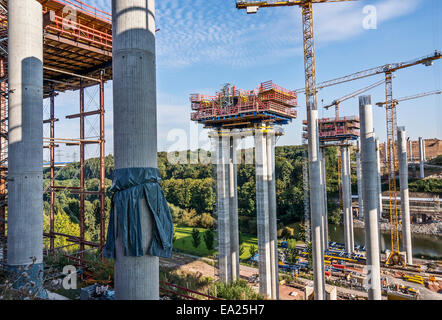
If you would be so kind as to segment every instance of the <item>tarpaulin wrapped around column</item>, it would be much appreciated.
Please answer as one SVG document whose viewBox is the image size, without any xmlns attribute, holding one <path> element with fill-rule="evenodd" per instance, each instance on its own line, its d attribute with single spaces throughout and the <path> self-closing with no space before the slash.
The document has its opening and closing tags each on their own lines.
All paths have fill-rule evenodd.
<svg viewBox="0 0 442 320">
<path fill-rule="evenodd" d="M 169 258 L 171 257 L 173 237 L 173 224 L 170 210 L 159 183 L 161 179 L 157 168 L 126 168 L 115 170 L 113 184 L 111 190 L 113 193 L 106 243 L 104 249 L 104 256 L 108 258 L 115 258 L 115 239 L 121 236 L 125 256 L 134 256 L 138 257 L 146 254 L 160 257 Z M 149 213 L 152 214 L 153 226 L 153 236 L 152 241 L 147 253 L 143 252 L 142 244 L 143 234 L 142 234 L 140 201 L 143 197 L 146 201 Z M 115 224 L 117 227 L 115 231 Z"/>
</svg>

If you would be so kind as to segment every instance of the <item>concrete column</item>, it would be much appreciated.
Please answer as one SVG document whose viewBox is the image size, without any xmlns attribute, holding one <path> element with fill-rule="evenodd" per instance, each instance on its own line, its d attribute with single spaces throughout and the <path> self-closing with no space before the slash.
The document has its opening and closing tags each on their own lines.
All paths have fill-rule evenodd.
<svg viewBox="0 0 442 320">
<path fill-rule="evenodd" d="M 361 170 L 360 153 L 360 139 L 358 139 L 357 142 L 356 158 L 357 172 L 357 180 L 358 200 L 358 215 L 359 219 L 364 217 L 363 208 L 362 187 L 362 174 Z"/>
<path fill-rule="evenodd" d="M 402 231 L 403 247 L 406 253 L 406 264 L 412 264 L 412 245 L 411 238 L 410 215 L 409 199 L 408 178 L 407 146 L 405 132 L 405 127 L 398 127 L 398 150 L 399 172 L 400 187 L 401 201 L 402 223 Z"/>
<path fill-rule="evenodd" d="M 230 237 L 231 275 L 232 281 L 237 281 L 240 277 L 239 250 L 239 241 L 238 218 L 238 209 L 237 186 L 237 147 L 238 145 L 237 138 L 231 135 L 230 136 L 230 148 L 229 171 L 229 207 L 230 215 L 229 219 L 230 231 Z"/>
<path fill-rule="evenodd" d="M 255 129 L 255 158 L 256 180 L 256 199 L 257 221 L 258 244 L 259 264 L 259 292 L 264 295 L 270 298 L 272 297 L 272 267 L 273 263 L 271 259 L 271 244 L 269 220 L 269 204 L 268 181 L 268 167 L 266 135 L 264 133 L 262 129 Z"/>
<path fill-rule="evenodd" d="M 328 218 L 327 197 L 327 192 L 326 171 L 326 165 L 325 148 L 320 148 L 321 168 L 321 176 L 323 187 L 322 197 L 323 199 L 323 209 L 324 207 L 323 214 L 323 234 L 324 250 L 328 250 L 329 246 L 328 231 Z"/>
<path fill-rule="evenodd" d="M 219 267 L 219 277 L 221 281 L 228 283 L 232 282 L 232 256 L 230 239 L 231 241 L 230 212 L 231 212 L 230 201 L 231 192 L 234 193 L 234 190 L 230 188 L 230 151 L 230 136 L 221 130 L 218 131 L 217 158 L 217 162 L 216 166 L 217 172 L 217 212 L 218 234 Z"/>
<path fill-rule="evenodd" d="M 342 187 L 343 207 L 344 235 L 346 252 L 351 253 L 354 251 L 353 223 L 352 205 L 351 196 L 351 179 L 350 162 L 349 147 L 344 145 L 341 149 L 342 161 Z"/>
<path fill-rule="evenodd" d="M 375 137 L 373 129 L 373 116 L 372 111 L 371 96 L 359 96 L 359 109 L 361 124 L 360 136 L 361 138 L 361 161 L 363 181 L 362 185 L 364 205 L 366 236 L 365 235 L 368 281 L 368 294 L 369 300 L 381 300 L 380 265 L 379 235 L 378 208 L 378 193 L 376 175 L 377 175 L 376 150 L 376 146 Z"/>
<path fill-rule="evenodd" d="M 382 217 L 383 207 L 382 198 L 382 194 L 381 175 L 381 169 L 380 150 L 380 146 L 379 139 L 376 139 L 376 150 L 377 170 L 377 180 L 378 200 L 378 218 L 379 222 Z"/>
<path fill-rule="evenodd" d="M 317 107 L 309 102 L 307 102 L 308 143 L 309 171 L 310 197 L 312 240 L 312 250 L 314 281 L 314 294 L 315 300 L 325 300 L 325 285 L 323 261 L 324 254 L 322 229 L 323 211 L 323 200 L 321 197 L 322 192 L 320 163 L 319 152 L 318 115 Z"/>
<path fill-rule="evenodd" d="M 8 1 L 9 17 L 8 35 L 9 101 L 8 178 L 8 227 L 7 237 L 8 245 L 7 258 L 9 269 L 13 272 L 20 272 L 18 268 L 29 266 L 28 274 L 31 280 L 36 283 L 36 288 L 41 288 L 43 276 L 43 174 L 42 170 L 43 154 L 43 39 L 42 26 L 42 6 L 35 0 L 23 0 L 21 1 Z M 47 292 L 40 292 L 39 296 L 45 297 Z M 21 282 L 16 285 L 20 286 L 26 284 Z"/>
<path fill-rule="evenodd" d="M 115 169 L 126 168 L 134 168 L 157 167 L 157 132 L 156 101 L 156 68 L 155 45 L 155 0 L 112 0 L 113 39 L 113 81 L 114 113 L 114 147 Z M 117 236 L 116 243 L 115 276 L 115 289 L 116 299 L 133 300 L 159 300 L 159 261 L 158 257 L 146 255 L 140 257 L 124 256 L 121 238 Z M 153 222 L 145 200 L 141 200 L 140 205 L 142 211 L 141 220 L 143 239 L 143 249 L 145 253 L 152 242 L 153 231 Z"/>
<path fill-rule="evenodd" d="M 279 275 L 278 252 L 277 229 L 277 214 L 276 191 L 275 162 L 275 146 L 276 142 L 274 130 L 268 130 L 266 136 L 267 162 L 268 188 L 269 210 L 269 222 L 270 244 L 270 255 L 272 263 L 271 265 L 272 291 L 272 299 L 279 299 Z"/>
<path fill-rule="evenodd" d="M 411 138 L 408 139 L 409 156 L 409 161 L 412 162 L 413 162 L 413 157 L 412 142 Z"/>
<path fill-rule="evenodd" d="M 422 137 L 419 137 L 419 156 L 420 168 L 420 172 L 419 170 L 420 176 L 418 176 L 422 179 L 425 178 L 424 171 L 424 163 L 425 159 L 424 148 L 424 142 Z"/>
</svg>

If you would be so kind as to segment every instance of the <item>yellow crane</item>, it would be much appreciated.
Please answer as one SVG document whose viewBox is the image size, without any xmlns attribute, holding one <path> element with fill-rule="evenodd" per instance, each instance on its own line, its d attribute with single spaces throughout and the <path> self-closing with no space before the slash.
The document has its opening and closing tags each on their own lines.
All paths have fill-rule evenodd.
<svg viewBox="0 0 442 320">
<path fill-rule="evenodd" d="M 393 73 L 396 71 L 421 64 L 427 66 L 431 66 L 435 60 L 439 60 L 442 56 L 441 52 L 436 50 L 432 54 L 404 62 L 388 64 L 365 70 L 341 77 L 319 83 L 315 88 L 320 89 L 364 78 L 380 74 L 384 74 L 385 80 L 385 92 L 386 100 L 385 104 L 386 112 L 387 134 L 387 170 L 389 181 L 389 196 L 391 235 L 391 243 L 392 249 L 389 257 L 387 257 L 386 264 L 389 265 L 405 264 L 399 253 L 399 227 L 397 197 L 397 189 L 395 175 L 398 167 L 397 160 L 396 146 L 397 136 L 397 123 L 396 104 L 393 98 L 393 85 L 392 87 Z M 298 94 L 307 90 L 305 89 L 297 89 Z"/>
<path fill-rule="evenodd" d="M 378 86 L 384 83 L 385 81 L 386 80 L 381 80 L 379 81 L 359 90 L 356 91 L 346 95 L 338 99 L 334 100 L 328 105 L 324 106 L 324 108 L 328 110 L 329 108 L 334 107 L 335 107 L 335 116 L 337 120 L 339 117 L 339 109 L 340 103 L 341 103 L 347 100 L 355 97 Z"/>
<path fill-rule="evenodd" d="M 436 91 L 427 92 L 404 97 L 396 99 L 393 100 L 393 103 L 396 107 L 399 103 L 400 102 L 415 99 L 431 95 L 440 94 L 442 94 L 442 90 L 434 90 Z M 385 103 L 387 102 L 379 102 L 375 105 L 382 107 L 387 104 Z"/>
<path fill-rule="evenodd" d="M 304 60 L 305 68 L 305 85 L 306 103 L 310 102 L 314 108 L 317 108 L 316 89 L 315 51 L 314 46 L 313 8 L 314 3 L 343 2 L 354 1 L 356 0 L 295 0 L 279 1 L 275 0 L 263 1 L 251 1 L 237 0 L 236 5 L 236 9 L 246 9 L 248 14 L 252 14 L 257 13 L 258 9 L 267 7 L 300 6 L 302 11 L 303 29 Z"/>
<path fill-rule="evenodd" d="M 339 107 L 341 103 L 347 100 L 355 97 L 384 83 L 386 80 L 381 80 L 366 87 L 346 95 L 338 99 L 334 100 L 329 105 L 323 106 L 327 110 L 332 107 L 335 107 L 335 118 L 338 119 L 339 117 Z M 338 178 L 339 200 L 339 207 L 341 210 L 343 206 L 342 191 L 342 177 L 341 164 L 342 166 L 341 159 L 340 151 L 339 147 L 337 152 L 338 170 Z"/>
</svg>

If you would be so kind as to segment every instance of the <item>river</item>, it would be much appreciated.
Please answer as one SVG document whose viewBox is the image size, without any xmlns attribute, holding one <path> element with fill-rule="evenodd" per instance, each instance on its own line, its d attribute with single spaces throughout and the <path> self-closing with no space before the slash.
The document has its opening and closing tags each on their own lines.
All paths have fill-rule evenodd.
<svg viewBox="0 0 442 320">
<path fill-rule="evenodd" d="M 434 257 L 442 257 L 442 236 L 433 236 L 421 234 L 412 234 L 412 245 L 413 255 L 422 255 Z M 329 225 L 329 241 L 344 243 L 344 231 L 343 226 L 339 225 Z M 381 231 L 381 250 L 391 249 L 391 237 L 389 231 Z M 354 231 L 355 245 L 365 245 L 365 229 L 361 228 L 355 228 Z"/>
</svg>

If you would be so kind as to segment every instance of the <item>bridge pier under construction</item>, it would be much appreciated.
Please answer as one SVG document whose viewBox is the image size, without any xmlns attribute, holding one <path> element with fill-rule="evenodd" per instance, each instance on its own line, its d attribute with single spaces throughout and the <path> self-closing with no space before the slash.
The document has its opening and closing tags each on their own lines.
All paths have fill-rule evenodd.
<svg viewBox="0 0 442 320">
<path fill-rule="evenodd" d="M 296 92 L 287 90 L 269 81 L 261 83 L 257 89 L 250 91 L 241 90 L 227 83 L 216 96 L 206 96 L 198 94 L 191 95 L 192 108 L 195 112 L 191 114 L 191 119 L 202 124 L 207 128 L 213 129 L 210 134 L 215 150 L 216 160 L 217 220 L 219 255 L 219 276 L 222 281 L 228 283 L 239 279 L 238 201 L 237 194 L 237 165 L 242 162 L 242 157 L 238 147 L 245 137 L 253 137 L 255 167 L 256 177 L 256 199 L 258 250 L 259 282 L 259 293 L 271 299 L 279 299 L 279 276 L 277 230 L 277 216 L 275 162 L 275 154 L 276 136 L 282 135 L 282 131 L 274 126 L 288 124 L 296 115 L 294 108 L 297 102 Z M 252 164 L 253 157 L 245 156 L 246 164 Z"/>
</svg>

